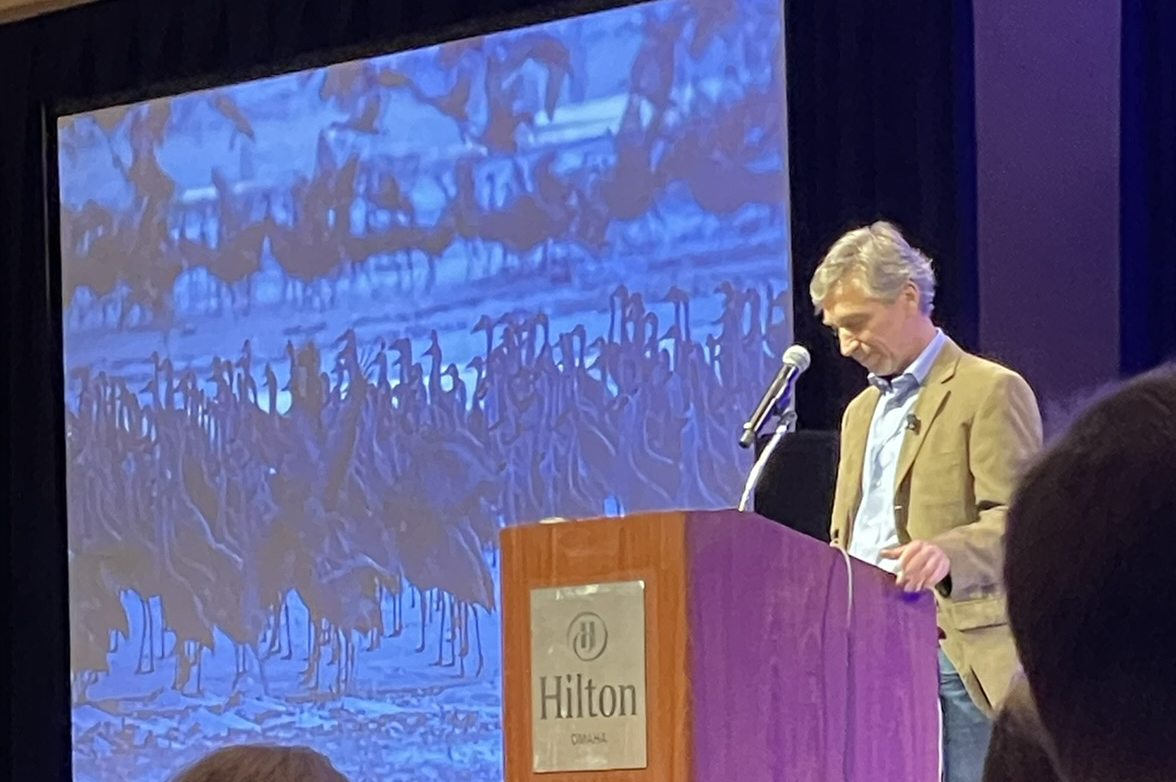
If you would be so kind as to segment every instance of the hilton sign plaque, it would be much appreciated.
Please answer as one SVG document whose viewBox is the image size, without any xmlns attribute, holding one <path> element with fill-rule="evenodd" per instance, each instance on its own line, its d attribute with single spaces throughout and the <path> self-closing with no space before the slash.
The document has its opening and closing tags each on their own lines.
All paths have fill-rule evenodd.
<svg viewBox="0 0 1176 782">
<path fill-rule="evenodd" d="M 645 768 L 647 763 L 644 581 L 634 581 L 531 590 L 531 669 L 533 769 L 534 773 Z"/>
</svg>

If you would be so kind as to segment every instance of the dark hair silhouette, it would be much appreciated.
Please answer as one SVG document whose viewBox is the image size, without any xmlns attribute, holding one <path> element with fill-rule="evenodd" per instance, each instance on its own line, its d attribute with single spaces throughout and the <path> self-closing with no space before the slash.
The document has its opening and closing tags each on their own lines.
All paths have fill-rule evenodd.
<svg viewBox="0 0 1176 782">
<path fill-rule="evenodd" d="M 1005 569 L 1009 617 L 1020 657 L 1043 724 L 1052 738 L 1063 773 L 1073 781 L 1113 779 L 1125 782 L 1176 778 L 1176 668 L 1170 656 L 1176 632 L 1176 367 L 1169 366 L 1135 379 L 1092 405 L 1028 472 L 1014 499 L 1007 524 Z"/>
<path fill-rule="evenodd" d="M 172 782 L 348 782 L 347 778 L 336 769 L 326 757 L 306 747 L 262 745 L 239 745 L 216 750 L 173 777 Z"/>
</svg>

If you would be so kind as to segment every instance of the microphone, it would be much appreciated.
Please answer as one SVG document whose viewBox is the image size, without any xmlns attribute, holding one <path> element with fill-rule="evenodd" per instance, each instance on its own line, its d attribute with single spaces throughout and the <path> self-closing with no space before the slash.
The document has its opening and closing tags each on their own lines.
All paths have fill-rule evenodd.
<svg viewBox="0 0 1176 782">
<path fill-rule="evenodd" d="M 913 411 L 905 417 L 905 430 L 910 431 L 917 435 L 921 429 L 921 421 Z"/>
<path fill-rule="evenodd" d="M 787 394 L 791 395 L 797 378 L 810 367 L 811 359 L 808 350 L 801 345 L 793 344 L 783 354 L 781 367 L 765 391 L 752 414 L 743 426 L 739 442 L 742 447 L 747 448 L 753 444 L 760 430 L 779 402 Z"/>
</svg>

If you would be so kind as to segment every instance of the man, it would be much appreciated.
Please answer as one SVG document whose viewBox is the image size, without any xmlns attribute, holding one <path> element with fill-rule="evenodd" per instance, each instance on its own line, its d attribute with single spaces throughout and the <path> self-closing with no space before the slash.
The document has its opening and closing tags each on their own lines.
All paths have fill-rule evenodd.
<svg viewBox="0 0 1176 782">
<path fill-rule="evenodd" d="M 1075 782 L 1153 782 L 1176 779 L 1176 669 L 1171 658 L 1176 631 L 1176 570 L 1171 557 L 1176 548 L 1176 365 L 1141 376 L 1090 407 L 1032 469 L 1018 489 L 1009 514 L 1005 574 L 1008 591 L 1008 614 L 1031 695 L 1019 704 L 1010 699 L 1002 711 L 1022 748 L 1036 745 L 1057 762 L 1060 777 Z M 990 780 L 1035 780 L 1029 769 L 1019 777 L 995 773 L 1014 763 L 994 744 Z"/>
<path fill-rule="evenodd" d="M 840 460 L 831 527 L 831 542 L 856 557 L 896 574 L 897 585 L 908 591 L 933 590 L 938 605 L 940 696 L 943 725 L 943 765 L 946 782 L 978 782 L 991 732 L 990 716 L 1003 698 L 1018 664 L 1007 624 L 1002 583 L 1002 545 L 1007 504 L 1023 465 L 1037 453 L 1042 441 L 1041 420 L 1034 394 L 1019 374 L 964 352 L 932 322 L 935 281 L 930 260 L 908 243 L 894 226 L 880 222 L 847 233 L 830 248 L 811 280 L 810 297 L 839 340 L 841 352 L 868 369 L 870 386 L 849 404 L 842 421 Z"/>
</svg>

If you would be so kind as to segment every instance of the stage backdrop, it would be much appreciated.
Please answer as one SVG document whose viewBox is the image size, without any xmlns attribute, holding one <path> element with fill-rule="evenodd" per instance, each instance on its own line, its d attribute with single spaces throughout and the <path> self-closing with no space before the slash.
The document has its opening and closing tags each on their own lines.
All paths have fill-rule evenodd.
<svg viewBox="0 0 1176 782">
<path fill-rule="evenodd" d="M 736 446 L 739 427 L 791 340 L 783 34 L 780 4 L 769 0 L 663 0 L 314 70 L 65 116 L 56 121 L 64 342 L 74 778 L 160 780 L 216 745 L 253 740 L 311 744 L 356 780 L 500 780 L 501 735 L 497 533 L 501 527 L 551 516 L 592 517 L 666 508 L 715 508 L 734 505 L 751 456 Z"/>
</svg>

